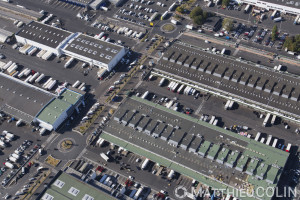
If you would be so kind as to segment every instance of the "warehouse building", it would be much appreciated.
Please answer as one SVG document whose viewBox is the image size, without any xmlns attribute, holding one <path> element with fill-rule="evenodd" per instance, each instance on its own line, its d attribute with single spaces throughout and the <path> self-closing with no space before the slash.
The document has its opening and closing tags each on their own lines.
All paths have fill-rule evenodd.
<svg viewBox="0 0 300 200">
<path fill-rule="evenodd" d="M 61 171 L 59 171 L 44 190 L 40 194 L 37 199 L 40 200 L 71 200 L 69 199 L 76 200 L 96 200 L 100 199 L 111 200 L 116 200 L 118 199 L 112 196 L 103 188 L 96 187 L 84 182 L 72 175 Z"/>
<path fill-rule="evenodd" d="M 93 38 L 93 37 L 79 33 L 65 44 L 63 50 L 62 48 L 64 54 L 68 55 L 88 63 L 91 65 L 106 69 L 110 72 L 114 67 L 123 57 L 126 53 L 125 48 L 121 46 L 108 42 Z"/>
<path fill-rule="evenodd" d="M 280 116 L 300 124 L 300 98 L 299 79 L 288 74 L 283 74 L 272 70 L 267 67 L 259 65 L 246 61 L 234 58 L 235 57 L 221 55 L 217 53 L 208 51 L 192 45 L 179 42 L 174 42 L 163 55 L 156 65 L 152 74 L 157 75 L 184 85 L 190 86 L 195 89 L 228 99 L 235 98 L 235 101 L 255 109 L 279 113 Z M 183 61 L 177 61 L 184 57 Z M 185 60 L 188 55 L 190 57 Z"/>
<path fill-rule="evenodd" d="M 40 123 L 39 124 L 39 126 L 44 128 L 50 131 L 55 130 L 60 127 L 61 124 L 72 115 L 74 111 L 79 112 L 79 109 L 78 109 L 80 105 L 84 104 L 84 95 L 82 94 L 66 88 L 61 92 L 57 98 L 54 98 L 46 105 L 39 111 L 34 120 L 34 122 Z"/>
<path fill-rule="evenodd" d="M 61 55 L 60 46 L 65 43 L 65 41 L 69 38 L 73 37 L 73 33 L 68 31 L 64 30 L 44 24 L 37 22 L 33 21 L 27 25 L 22 29 L 18 32 L 15 35 L 17 42 L 24 44 L 29 44 L 33 46 L 37 47 L 40 49 L 46 50 L 51 52 L 58 56 Z"/>
<path fill-rule="evenodd" d="M 9 42 L 11 37 L 12 37 L 14 33 L 11 32 L 3 29 L 0 29 L 0 43 L 4 43 Z"/>
<path fill-rule="evenodd" d="M 0 109 L 5 112 L 13 116 L 18 119 L 21 119 L 30 124 L 33 120 L 35 115 L 52 99 L 57 96 L 47 91 L 25 82 L 13 77 L 0 72 L 0 95 L 1 93 Z"/>
<path fill-rule="evenodd" d="M 15 34 L 17 42 L 24 44 L 29 44 L 38 48 L 49 51 L 58 56 L 63 55 L 74 57 L 74 58 L 88 63 L 92 66 L 96 66 L 111 71 L 123 57 L 126 53 L 126 49 L 122 46 L 118 45 L 88 36 L 81 33 L 74 33 L 54 27 L 44 24 L 37 22 L 32 22 Z"/>
<path fill-rule="evenodd" d="M 300 15 L 300 5 L 299 1 L 294 1 L 286 0 L 276 1 L 268 0 L 264 1 L 258 0 L 234 0 L 238 3 L 241 4 L 243 3 L 248 4 L 261 8 L 268 10 L 276 10 L 281 12 L 285 14 L 287 14 Z"/>
<path fill-rule="evenodd" d="M 215 188 L 232 190 L 233 189 L 239 190 L 239 184 L 248 184 L 251 188 L 255 189 L 260 187 L 264 188 L 271 187 L 275 188 L 285 167 L 289 153 L 224 129 L 167 108 L 161 105 L 153 103 L 135 96 L 133 96 L 124 101 L 121 106 L 116 112 L 117 117 L 112 120 L 104 127 L 100 137 L 108 141 L 149 159 L 173 170 L 179 173 L 190 177 L 208 186 Z M 141 134 L 139 130 L 130 125 L 132 120 L 135 121 L 131 124 L 136 124 L 137 118 L 132 117 L 130 113 L 126 119 L 126 123 L 119 123 L 120 116 L 124 115 L 126 109 L 133 110 L 140 115 L 146 115 L 147 120 L 154 121 L 158 123 L 151 135 L 147 134 Z M 149 122 L 143 130 L 148 130 L 147 126 L 151 125 L 150 131 L 154 126 Z M 261 199 L 270 200 L 271 196 L 265 196 Z M 249 200 L 255 199 L 258 197 L 248 197 Z M 220 179 L 216 177 L 228 177 Z M 143 119 L 138 122 L 138 126 Z"/>
</svg>

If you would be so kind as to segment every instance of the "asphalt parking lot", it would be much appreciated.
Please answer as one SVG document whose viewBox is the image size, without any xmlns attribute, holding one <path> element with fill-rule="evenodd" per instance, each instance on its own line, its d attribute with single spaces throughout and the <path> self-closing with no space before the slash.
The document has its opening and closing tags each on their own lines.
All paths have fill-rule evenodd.
<svg viewBox="0 0 300 200">
<path fill-rule="evenodd" d="M 205 40 L 200 40 L 197 38 L 190 37 L 183 35 L 179 38 L 179 39 L 184 42 L 191 44 L 196 44 L 200 47 L 205 49 L 209 48 L 211 50 L 215 47 L 218 49 L 216 50 L 221 52 L 221 51 L 224 47 L 226 50 L 225 54 L 228 55 L 233 56 L 238 58 L 241 57 L 246 60 L 247 60 L 272 68 L 274 68 L 274 66 L 278 66 L 280 64 L 286 67 L 281 69 L 284 71 L 288 71 L 288 72 L 293 74 L 300 75 L 300 70 L 298 66 L 287 63 L 281 62 L 279 60 L 275 59 L 271 61 L 270 61 L 263 56 L 260 56 L 256 54 L 252 54 L 248 52 L 245 52 L 241 50 L 224 45 L 218 44 L 217 44 L 213 42 L 206 43 Z"/>
<path fill-rule="evenodd" d="M 161 15 L 167 10 L 173 2 L 174 1 L 162 0 L 158 2 L 159 1 L 154 1 L 142 0 L 141 2 L 136 0 L 131 0 L 133 1 L 127 1 L 127 3 L 122 6 L 115 14 L 115 18 L 123 20 L 143 26 L 148 26 L 150 22 L 149 21 L 149 20 L 155 12 L 156 12 Z M 158 19 L 158 15 L 157 17 L 154 19 Z"/>
<path fill-rule="evenodd" d="M 272 15 L 272 11 L 267 12 L 263 13 L 267 16 L 262 21 L 262 23 L 258 23 L 259 20 L 257 20 L 256 16 L 252 16 L 252 14 L 250 10 L 248 13 L 244 13 L 244 10 L 246 6 L 246 4 L 242 6 L 238 6 L 240 7 L 240 12 L 239 10 L 231 9 L 225 8 L 227 9 L 222 9 L 219 5 L 215 5 L 211 7 L 207 7 L 207 3 L 203 1 L 198 3 L 204 10 L 208 10 L 209 11 L 214 12 L 221 16 L 228 16 L 238 21 L 240 20 L 241 21 L 246 24 L 253 24 L 251 25 L 257 24 L 264 27 L 265 28 L 272 29 L 272 27 L 276 24 L 281 31 L 288 32 L 291 34 L 298 34 L 297 28 L 296 30 L 293 24 L 295 17 L 293 16 L 281 14 L 284 20 L 282 22 L 276 23 L 273 20 L 271 20 L 270 16 Z"/>
<path fill-rule="evenodd" d="M 44 136 L 40 136 L 39 131 L 32 132 L 32 127 L 23 123 L 22 126 L 18 127 L 16 125 L 16 121 L 8 123 L 9 116 L 1 119 L 0 131 L 1 133 L 5 130 L 15 135 L 15 139 L 11 140 L 6 148 L 1 147 L 1 155 L 2 155 L 0 160 L 1 164 L 1 168 L 3 167 L 7 170 L 2 173 L 1 178 L 0 177 L 1 182 L 9 175 L 12 170 L 7 167 L 4 167 L 4 163 L 8 160 L 5 160 L 20 147 L 26 139 L 28 141 L 25 149 L 23 154 L 21 154 L 19 159 L 18 164 L 14 164 L 15 166 L 14 171 L 16 171 L 18 165 L 22 165 L 22 163 L 26 164 L 28 162 L 32 162 L 25 158 L 30 158 L 34 153 L 32 150 L 36 144 L 42 144 L 47 139 L 48 133 Z M 34 170 L 33 168 L 27 167 L 27 172 L 23 177 L 19 177 L 14 184 L 5 186 L 5 192 L 12 195 L 15 194 L 18 189 L 28 180 L 29 176 L 33 176 L 32 170 Z M 7 162 L 13 163 L 11 160 Z M 13 181 L 16 176 L 12 179 Z"/>
<path fill-rule="evenodd" d="M 101 152 L 106 153 L 111 147 L 107 142 L 106 145 L 102 147 L 87 147 L 88 151 L 84 154 L 83 154 L 82 158 L 90 159 L 102 164 L 106 165 L 105 167 L 110 169 L 126 177 L 133 176 L 135 181 L 141 184 L 149 187 L 153 190 L 152 192 L 154 193 L 161 190 L 167 191 L 169 196 L 174 199 L 174 193 L 175 187 L 179 184 L 185 186 L 186 188 L 190 188 L 192 184 L 192 179 L 185 177 L 177 173 L 173 180 L 169 181 L 166 177 L 169 171 L 165 167 L 163 170 L 161 175 L 151 174 L 154 170 L 158 171 L 159 167 L 152 162 L 148 164 L 148 166 L 144 171 L 140 168 L 145 158 L 135 154 L 129 153 L 126 157 L 118 153 L 118 149 L 116 146 L 112 153 L 112 157 L 117 157 L 118 162 L 113 161 L 105 162 L 99 155 Z M 148 198 L 151 199 L 152 195 L 149 195 Z M 138 158 L 140 162 L 136 162 Z"/>
</svg>

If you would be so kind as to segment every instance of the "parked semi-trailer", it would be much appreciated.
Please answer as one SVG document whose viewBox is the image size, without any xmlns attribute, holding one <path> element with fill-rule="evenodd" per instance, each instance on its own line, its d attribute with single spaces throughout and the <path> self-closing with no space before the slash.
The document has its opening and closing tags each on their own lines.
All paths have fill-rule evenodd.
<svg viewBox="0 0 300 200">
<path fill-rule="evenodd" d="M 14 165 L 13 164 L 9 162 L 5 162 L 5 166 L 11 169 L 14 169 Z"/>
<path fill-rule="evenodd" d="M 37 72 L 29 79 L 29 83 L 31 83 L 39 77 L 40 73 L 38 72 Z"/>
<path fill-rule="evenodd" d="M 266 126 L 270 118 L 271 114 L 269 113 L 268 113 L 263 122 L 263 126 Z"/>
<path fill-rule="evenodd" d="M 178 94 L 181 94 L 184 87 L 184 85 L 182 84 L 177 91 Z"/>
<path fill-rule="evenodd" d="M 32 56 L 38 49 L 39 48 L 36 47 L 32 48 L 29 52 L 28 50 L 28 55 Z"/>
<path fill-rule="evenodd" d="M 109 158 L 106 154 L 102 153 L 99 155 L 106 161 L 110 160 L 109 159 Z"/>
<path fill-rule="evenodd" d="M 85 88 L 85 83 L 84 82 L 80 84 L 78 88 L 79 89 L 81 90 L 84 86 Z"/>
<path fill-rule="evenodd" d="M 54 54 L 50 51 L 47 51 L 42 57 L 43 60 L 47 60 Z"/>
<path fill-rule="evenodd" d="M 39 83 L 45 76 L 46 75 L 42 74 L 35 80 L 35 83 Z"/>
<path fill-rule="evenodd" d="M 278 116 L 274 115 L 273 116 L 271 120 L 271 125 L 274 125 L 275 122 L 277 117 Z"/>
<path fill-rule="evenodd" d="M 31 75 L 27 77 L 24 81 L 26 83 L 28 83 L 29 79 L 31 79 L 33 75 Z"/>
<path fill-rule="evenodd" d="M 269 135 L 267 139 L 266 145 L 270 145 L 270 143 L 272 139 L 272 135 Z"/>
<path fill-rule="evenodd" d="M 275 22 L 279 22 L 283 20 L 282 17 L 277 17 L 279 18 L 275 18 L 274 21 Z"/>
<path fill-rule="evenodd" d="M 52 78 L 50 78 L 43 84 L 43 88 L 47 88 L 47 86 L 52 80 Z"/>
<path fill-rule="evenodd" d="M 40 58 L 48 51 L 44 50 L 41 50 L 37 55 L 38 58 Z"/>
<path fill-rule="evenodd" d="M 11 161 L 15 163 L 16 163 L 18 159 L 17 159 L 14 157 L 10 156 L 9 159 Z"/>
<path fill-rule="evenodd" d="M 162 78 L 160 81 L 158 86 L 160 87 L 164 84 L 165 80 L 165 78 Z"/>
<path fill-rule="evenodd" d="M 173 170 L 171 170 L 168 175 L 167 177 L 170 179 L 172 179 L 174 177 L 175 171 Z"/>
<path fill-rule="evenodd" d="M 143 190 L 143 187 L 140 187 L 135 194 L 133 198 L 133 199 L 137 200 L 141 194 Z"/>
<path fill-rule="evenodd" d="M 146 158 L 142 164 L 141 168 L 142 170 L 146 169 L 147 165 L 148 165 L 150 160 L 147 158 Z"/>
<path fill-rule="evenodd" d="M 276 147 L 278 140 L 279 139 L 274 139 L 272 146 L 272 147 L 276 148 Z"/>
<path fill-rule="evenodd" d="M 80 82 L 78 79 L 72 86 L 73 88 L 77 88 L 79 86 Z"/>
<path fill-rule="evenodd" d="M 24 76 L 26 77 L 31 73 L 31 69 L 26 68 L 28 69 L 24 72 Z"/>
<path fill-rule="evenodd" d="M 245 7 L 244 12 L 247 13 L 248 13 L 250 9 L 251 5 L 249 4 Z"/>
<path fill-rule="evenodd" d="M 74 60 L 74 58 L 72 56 L 67 62 L 66 64 L 65 62 L 64 68 L 68 68 L 70 65 Z"/>
<path fill-rule="evenodd" d="M 272 21 L 275 17 L 277 13 L 277 10 L 273 11 L 273 12 L 271 16 Z"/>
<path fill-rule="evenodd" d="M 13 63 L 14 62 L 10 61 L 9 62 L 5 64 L 2 68 L 3 70 L 7 70 Z"/>
<path fill-rule="evenodd" d="M 146 91 L 142 96 L 141 98 L 146 99 L 149 93 L 149 91 Z"/>
<path fill-rule="evenodd" d="M 51 90 L 55 85 L 57 82 L 57 80 L 54 80 L 50 83 L 49 84 L 47 87 L 47 90 Z"/>
<path fill-rule="evenodd" d="M 255 138 L 255 141 L 258 141 L 260 137 L 261 133 L 262 132 L 258 132 Z"/>
</svg>

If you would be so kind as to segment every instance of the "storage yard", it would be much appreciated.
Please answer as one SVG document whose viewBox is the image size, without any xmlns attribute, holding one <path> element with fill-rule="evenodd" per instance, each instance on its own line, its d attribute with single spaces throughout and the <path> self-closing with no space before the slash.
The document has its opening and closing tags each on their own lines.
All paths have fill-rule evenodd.
<svg viewBox="0 0 300 200">
<path fill-rule="evenodd" d="M 175 170 L 180 173 L 193 177 L 199 181 L 216 188 L 233 188 L 237 186 L 253 188 L 270 184 L 275 185 L 280 176 L 280 169 L 284 168 L 286 162 L 288 157 L 288 153 L 233 133 L 169 109 L 134 96 L 123 103 L 122 107 L 114 114 L 114 119 L 109 122 L 101 137 L 111 142 L 138 154 L 145 156 L 155 162 Z M 253 171 L 260 169 L 262 167 L 263 180 L 257 180 L 253 178 L 246 180 L 246 176 L 240 172 L 245 171 L 252 175 Z M 246 164 L 257 161 L 257 164 L 252 166 Z M 218 167 L 224 164 L 230 167 Z M 249 185 L 243 183 L 243 181 L 248 181 Z M 217 158 L 217 163 L 211 162 Z M 255 176 L 262 176 L 258 172 Z"/>
</svg>

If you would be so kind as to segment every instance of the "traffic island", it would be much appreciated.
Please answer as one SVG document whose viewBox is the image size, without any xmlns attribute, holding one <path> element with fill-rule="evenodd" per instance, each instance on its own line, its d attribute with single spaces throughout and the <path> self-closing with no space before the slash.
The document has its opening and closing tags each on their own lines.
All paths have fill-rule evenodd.
<svg viewBox="0 0 300 200">
<path fill-rule="evenodd" d="M 161 30 L 167 33 L 172 32 L 177 28 L 173 25 L 174 24 L 169 23 L 162 25 Z"/>
<path fill-rule="evenodd" d="M 55 167 L 62 161 L 60 160 L 55 158 L 50 155 L 45 159 L 45 161 L 46 163 L 54 167 Z"/>
</svg>

